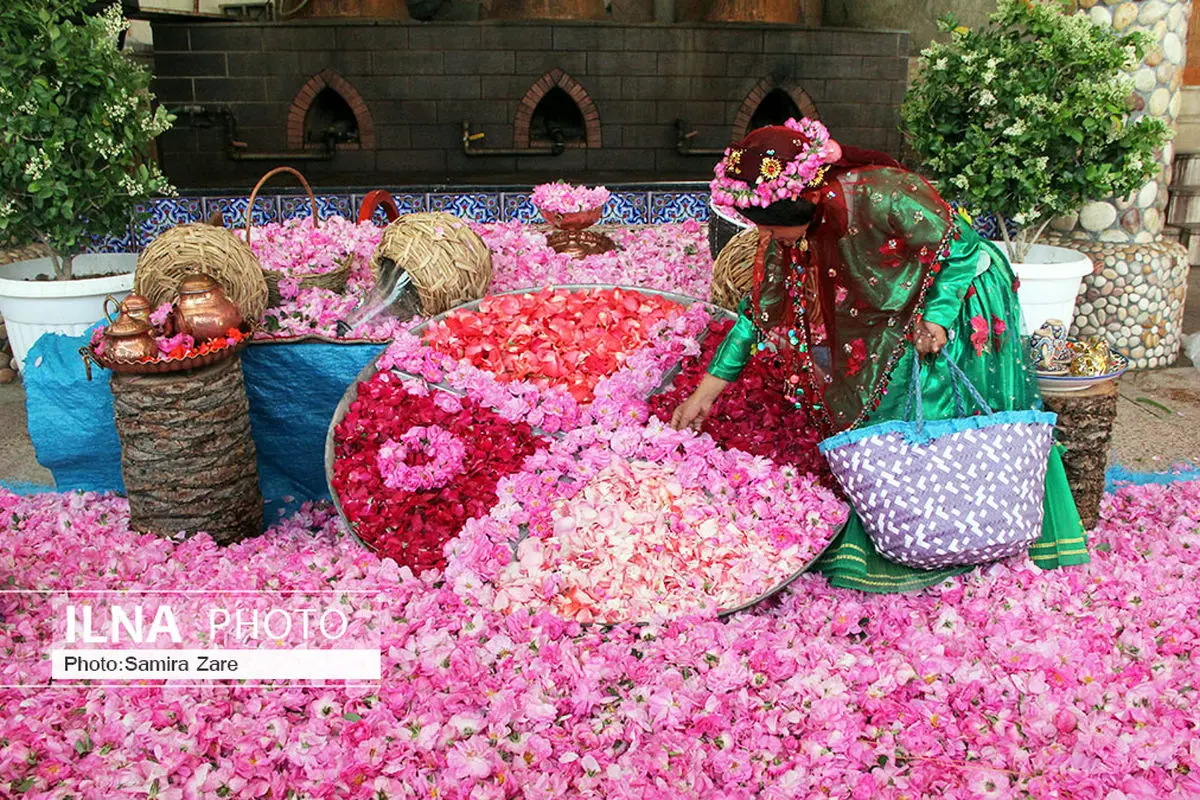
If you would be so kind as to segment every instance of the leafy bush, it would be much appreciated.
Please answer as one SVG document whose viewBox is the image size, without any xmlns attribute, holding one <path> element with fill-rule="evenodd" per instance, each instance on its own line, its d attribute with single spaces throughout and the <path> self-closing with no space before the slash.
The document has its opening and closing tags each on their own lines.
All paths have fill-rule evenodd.
<svg viewBox="0 0 1200 800">
<path fill-rule="evenodd" d="M 57 278 L 71 278 L 72 259 L 92 238 L 125 231 L 131 222 L 135 205 L 155 194 L 174 192 L 148 154 L 152 139 L 169 127 L 171 119 L 163 108 L 153 108 L 149 72 L 125 57 L 117 48 L 117 37 L 126 25 L 118 5 L 95 17 L 82 14 L 84 0 L 6 0 L 0 6 L 0 138 L 0 241 L 20 246 L 37 241 L 51 248 Z"/>
<path fill-rule="evenodd" d="M 1022 261 L 1051 218 L 1075 211 L 1088 202 L 1115 195 L 1124 196 L 1143 186 L 1159 169 L 1153 153 L 1171 137 L 1164 121 L 1147 117 L 1130 120 L 1131 77 L 1126 73 L 1140 63 L 1150 40 L 1140 32 L 1121 34 L 1070 11 L 1059 0 L 1000 0 L 988 26 L 973 31 L 957 26 L 953 17 L 942 18 L 938 27 L 950 33 L 950 42 L 933 42 L 921 55 L 918 74 L 901 108 L 904 130 L 929 175 L 947 197 L 974 211 L 991 211 L 1013 220 L 1020 230 L 1013 242 L 1001 225 L 1013 261 Z"/>
</svg>

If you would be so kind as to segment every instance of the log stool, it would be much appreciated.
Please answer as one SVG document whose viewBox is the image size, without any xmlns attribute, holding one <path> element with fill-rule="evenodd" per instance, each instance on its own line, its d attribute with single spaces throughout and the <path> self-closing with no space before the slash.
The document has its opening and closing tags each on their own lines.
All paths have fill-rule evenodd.
<svg viewBox="0 0 1200 800">
<path fill-rule="evenodd" d="M 1066 393 L 1044 392 L 1043 399 L 1046 410 L 1057 413 L 1058 440 L 1068 449 L 1063 458 L 1069 484 L 1085 528 L 1092 529 L 1098 521 L 1100 504 L 1105 490 L 1107 468 L 1111 449 L 1113 426 L 1117 412 L 1118 389 L 1116 382 L 1110 380 L 1081 391 Z"/>
<path fill-rule="evenodd" d="M 116 428 L 122 444 L 122 472 L 130 506 L 131 527 L 141 532 L 167 536 L 207 532 L 219 544 L 230 544 L 262 532 L 263 500 L 258 483 L 255 448 L 250 429 L 248 405 L 240 359 L 235 356 L 210 366 L 190 371 L 142 375 L 114 373 L 111 380 Z"/>
</svg>

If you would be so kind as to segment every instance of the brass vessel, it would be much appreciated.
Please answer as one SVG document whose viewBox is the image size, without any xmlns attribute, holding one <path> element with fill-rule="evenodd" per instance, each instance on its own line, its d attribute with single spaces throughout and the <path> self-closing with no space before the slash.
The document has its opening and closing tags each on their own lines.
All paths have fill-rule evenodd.
<svg viewBox="0 0 1200 800">
<path fill-rule="evenodd" d="M 201 273 L 193 273 L 185 276 L 181 281 L 174 316 L 177 331 L 191 336 L 198 345 L 205 341 L 225 336 L 228 329 L 240 327 L 243 318 L 236 305 L 227 298 L 220 285 L 210 277 Z"/>
</svg>

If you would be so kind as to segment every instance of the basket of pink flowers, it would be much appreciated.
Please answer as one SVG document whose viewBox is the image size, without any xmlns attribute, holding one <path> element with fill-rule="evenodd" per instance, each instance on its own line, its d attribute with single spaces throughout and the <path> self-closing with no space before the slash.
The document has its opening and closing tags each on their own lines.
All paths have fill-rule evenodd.
<svg viewBox="0 0 1200 800">
<path fill-rule="evenodd" d="M 278 167 L 266 173 L 257 183 L 251 193 L 248 205 L 244 238 L 259 261 L 268 290 L 268 307 L 276 307 L 282 302 L 281 282 L 293 283 L 291 294 L 308 288 L 323 288 L 339 294 L 343 292 L 354 263 L 354 255 L 341 248 L 341 228 L 355 223 L 336 217 L 328 219 L 322 228 L 318 206 L 310 185 L 300 172 L 290 167 Z M 252 215 L 257 194 L 269 179 L 280 173 L 289 173 L 298 179 L 309 196 L 312 212 L 311 218 L 289 220 L 262 226 L 255 236 Z"/>
</svg>

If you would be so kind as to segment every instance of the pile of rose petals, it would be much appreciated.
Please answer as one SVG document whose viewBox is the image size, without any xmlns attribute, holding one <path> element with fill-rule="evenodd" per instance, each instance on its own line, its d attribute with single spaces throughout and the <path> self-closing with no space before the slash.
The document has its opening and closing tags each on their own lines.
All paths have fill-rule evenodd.
<svg viewBox="0 0 1200 800">
<path fill-rule="evenodd" d="M 578 291 L 544 289 L 537 292 L 486 297 L 476 310 L 456 311 L 426 330 L 425 341 L 436 350 L 494 374 L 502 381 L 527 381 L 541 389 L 561 386 L 578 402 L 590 402 L 596 384 L 620 368 L 628 358 L 648 343 L 650 334 L 658 323 L 682 312 L 682 306 L 660 296 L 621 289 Z"/>
<path fill-rule="evenodd" d="M 783 395 L 784 375 L 782 362 L 775 353 L 764 351 L 753 356 L 739 379 L 726 387 L 715 403 L 701 430 L 723 445 L 794 466 L 801 471 L 819 475 L 832 487 L 833 481 L 826 461 L 816 448 L 821 438 L 818 430 L 809 424 L 805 412 L 797 408 Z M 669 390 L 650 398 L 651 413 L 663 422 L 669 422 L 676 407 L 692 393 L 703 376 L 715 351 L 732 325 L 729 321 L 714 322 L 709 335 L 705 338 L 701 355 L 687 360 Z"/>
<path fill-rule="evenodd" d="M 918 593 L 882 596 L 831 588 L 820 575 L 802 575 L 772 608 L 759 607 L 724 620 L 694 615 L 661 624 L 582 627 L 551 615 L 491 612 L 434 572 L 422 578 L 353 544 L 329 507 L 305 508 L 257 538 L 221 548 L 205 535 L 177 542 L 130 531 L 126 499 L 88 494 L 16 495 L 0 490 L 0 574 L 10 591 L 0 595 L 0 742 L 0 795 L 13 797 L 314 798 L 675 798 L 881 798 L 1039 798 L 1135 800 L 1200 797 L 1200 714 L 1195 666 L 1200 657 L 1200 483 L 1127 488 L 1105 502 L 1101 523 L 1091 535 L 1092 564 L 1046 572 L 1021 557 L 984 568 Z M 213 683 L 210 688 L 51 685 L 50 651 L 63 626 L 38 595 L 15 591 L 186 590 L 192 602 L 224 606 L 229 590 L 277 592 L 282 583 L 290 591 L 369 592 L 380 597 L 382 683 L 378 685 Z"/>
<path fill-rule="evenodd" d="M 494 274 L 491 292 L 573 283 L 633 285 L 707 298 L 712 266 L 704 226 L 692 219 L 682 223 L 613 230 L 611 234 L 621 249 L 580 259 L 553 251 L 546 243 L 546 233 L 531 225 L 515 222 L 471 224 L 491 251 Z M 353 231 L 341 224 L 336 228 L 323 221 L 321 231 L 340 234 L 342 251 L 355 254 L 345 292 L 339 293 L 320 288 L 299 289 L 297 281 L 288 277 L 281 282 L 282 303 L 266 311 L 262 324 L 255 332 L 255 339 L 275 339 L 311 336 L 341 338 L 336 323 L 348 316 L 375 283 L 368 265 L 383 229 L 364 222 Z M 382 315 L 350 332 L 345 338 L 386 341 L 421 320 L 398 320 Z M 312 229 L 298 226 L 296 233 Z M 256 229 L 252 242 L 260 240 Z"/>
<path fill-rule="evenodd" d="M 610 198 L 611 192 L 604 186 L 591 187 L 575 185 L 560 181 L 537 185 L 532 191 L 530 201 L 538 208 L 552 213 L 563 214 L 590 211 L 604 206 Z"/>
<path fill-rule="evenodd" d="M 525 457 L 546 445 L 526 424 L 510 422 L 472 400 L 437 391 L 432 393 L 418 381 L 404 381 L 387 370 L 358 385 L 358 395 L 335 430 L 335 456 L 332 481 L 344 514 L 361 540 L 378 553 L 416 571 L 441 567 L 443 544 L 458 533 L 466 519 L 485 515 L 496 502 L 496 481 L 518 469 Z M 412 473 L 436 473 L 436 482 L 397 478 L 396 444 L 405 441 L 419 427 L 425 448 L 441 448 L 429 453 L 416 446 L 404 452 Z M 427 429 L 437 428 L 439 436 L 428 436 Z"/>
<path fill-rule="evenodd" d="M 654 619 L 742 606 L 771 591 L 810 564 L 828 544 L 847 517 L 847 507 L 808 477 L 740 452 L 720 450 L 711 439 L 653 424 L 647 427 L 630 425 L 611 432 L 589 427 L 575 431 L 526 463 L 526 468 L 500 483 L 501 506 L 448 547 L 447 576 L 459 583 L 465 573 L 480 602 L 500 611 L 547 608 L 563 617 L 585 623 Z M 496 554 L 497 549 L 479 543 L 515 545 L 515 558 L 488 561 L 479 554 Z"/>
</svg>

